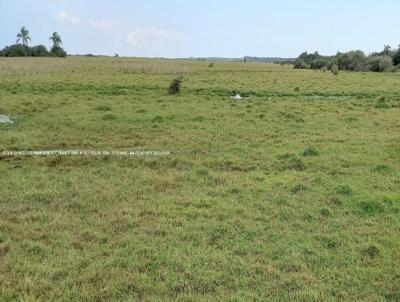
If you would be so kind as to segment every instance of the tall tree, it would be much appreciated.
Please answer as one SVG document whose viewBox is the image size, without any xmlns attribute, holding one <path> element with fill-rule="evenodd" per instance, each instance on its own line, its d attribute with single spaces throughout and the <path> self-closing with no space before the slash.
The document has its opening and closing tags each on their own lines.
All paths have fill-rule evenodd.
<svg viewBox="0 0 400 302">
<path fill-rule="evenodd" d="M 55 31 L 49 39 L 50 40 L 53 42 L 53 48 L 58 48 L 60 47 L 62 43 L 61 36 L 56 32 Z"/>
<path fill-rule="evenodd" d="M 17 33 L 17 38 L 18 38 L 16 43 L 22 42 L 22 45 L 25 46 L 29 43 L 27 42 L 31 40 L 28 29 L 27 30 L 25 26 L 23 26 L 18 34 Z"/>
</svg>

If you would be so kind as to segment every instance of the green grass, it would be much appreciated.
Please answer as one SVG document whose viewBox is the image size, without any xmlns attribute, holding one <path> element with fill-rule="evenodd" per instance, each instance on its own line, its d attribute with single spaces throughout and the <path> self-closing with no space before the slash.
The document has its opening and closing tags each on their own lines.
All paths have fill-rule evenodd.
<svg viewBox="0 0 400 302">
<path fill-rule="evenodd" d="M 52 150 L 56 149 L 113 150 L 147 150 L 170 151 L 171 155 L 160 157 L 67 156 L 41 157 L 0 157 L 0 301 L 339 301 L 400 301 L 400 295 L 400 118 L 399 74 L 350 73 L 342 72 L 337 76 L 321 72 L 293 69 L 289 66 L 243 63 L 216 63 L 210 69 L 209 62 L 102 58 L 22 59 L 0 59 L 0 114 L 8 114 L 17 119 L 13 125 L 0 125 L 0 150 Z M 167 88 L 176 75 L 183 75 L 182 92 L 178 95 L 168 96 Z M 250 100 L 236 101 L 229 99 L 234 90 L 250 96 Z"/>
</svg>

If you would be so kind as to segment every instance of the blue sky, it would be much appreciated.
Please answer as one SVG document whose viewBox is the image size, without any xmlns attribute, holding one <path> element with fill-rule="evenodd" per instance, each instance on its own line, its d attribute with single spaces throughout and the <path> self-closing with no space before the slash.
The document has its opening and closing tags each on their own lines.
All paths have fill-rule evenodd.
<svg viewBox="0 0 400 302">
<path fill-rule="evenodd" d="M 385 43 L 396 47 L 400 42 L 400 1 L 396 0 L 352 0 L 307 0 L 205 0 L 199 1 L 167 0 L 43 0 L 39 1 L 27 0 L 12 1 L 0 0 L 0 48 L 15 43 L 18 30 L 24 25 L 29 29 L 32 39 L 31 44 L 44 44 L 50 47 L 49 36 L 54 31 L 59 32 L 63 39 L 65 49 L 70 53 L 118 54 L 127 56 L 166 57 L 213 56 L 230 57 L 241 57 L 245 55 L 264 56 L 295 57 L 304 50 L 311 51 L 319 50 L 322 54 L 334 54 L 338 50 L 344 51 L 358 49 L 368 52 L 382 49 Z"/>
</svg>

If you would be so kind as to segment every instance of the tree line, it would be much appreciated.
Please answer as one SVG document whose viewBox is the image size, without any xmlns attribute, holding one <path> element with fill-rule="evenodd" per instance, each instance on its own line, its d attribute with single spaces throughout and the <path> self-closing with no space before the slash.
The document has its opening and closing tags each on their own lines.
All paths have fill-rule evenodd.
<svg viewBox="0 0 400 302">
<path fill-rule="evenodd" d="M 57 57 L 66 57 L 67 55 L 66 51 L 61 47 L 62 43 L 61 37 L 56 31 L 50 36 L 49 40 L 52 41 L 52 46 L 49 51 L 44 45 L 39 45 L 31 47 L 28 45 L 31 40 L 30 34 L 28 29 L 24 25 L 20 31 L 17 35 L 17 39 L 16 44 L 10 46 L 6 46 L 4 49 L 0 50 L 0 56 L 11 57 L 44 57 L 48 56 Z"/>
<path fill-rule="evenodd" d="M 336 74 L 341 70 L 364 72 L 370 71 L 375 72 L 387 72 L 400 71 L 400 44 L 398 49 L 392 49 L 390 45 L 385 45 L 383 51 L 379 52 L 375 52 L 369 55 L 360 50 L 343 53 L 339 52 L 333 56 L 325 56 L 321 55 L 317 52 L 311 53 L 304 52 L 298 57 L 294 63 L 294 68 L 300 69 L 329 70 Z"/>
</svg>

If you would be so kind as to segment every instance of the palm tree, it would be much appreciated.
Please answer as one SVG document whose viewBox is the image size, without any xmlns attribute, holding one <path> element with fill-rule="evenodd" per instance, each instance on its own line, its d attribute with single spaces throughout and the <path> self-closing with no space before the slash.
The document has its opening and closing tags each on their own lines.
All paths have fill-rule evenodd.
<svg viewBox="0 0 400 302">
<path fill-rule="evenodd" d="M 55 31 L 49 39 L 50 40 L 53 42 L 53 48 L 57 48 L 61 46 L 62 43 L 61 36 L 56 32 Z"/>
<path fill-rule="evenodd" d="M 27 30 L 25 26 L 23 26 L 20 31 L 21 32 L 17 34 L 17 38 L 18 38 L 16 43 L 17 43 L 21 41 L 23 46 L 27 45 L 28 43 L 31 39 L 29 35 L 29 33 L 28 28 Z"/>
</svg>

